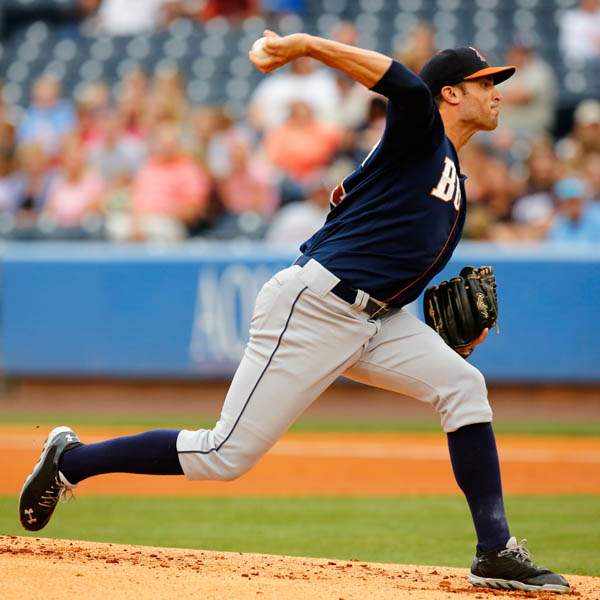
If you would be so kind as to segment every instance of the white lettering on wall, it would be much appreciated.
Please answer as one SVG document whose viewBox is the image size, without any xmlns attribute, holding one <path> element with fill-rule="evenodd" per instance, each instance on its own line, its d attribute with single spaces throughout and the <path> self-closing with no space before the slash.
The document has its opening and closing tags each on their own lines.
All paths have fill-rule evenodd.
<svg viewBox="0 0 600 600">
<path fill-rule="evenodd" d="M 226 266 L 222 269 L 210 268 L 202 268 L 198 276 L 197 295 L 190 344 L 190 356 L 194 364 L 209 361 L 238 362 L 242 355 L 248 338 L 248 328 L 257 294 L 262 286 L 273 275 L 273 270 L 265 266 L 254 266 L 236 264 Z"/>
</svg>

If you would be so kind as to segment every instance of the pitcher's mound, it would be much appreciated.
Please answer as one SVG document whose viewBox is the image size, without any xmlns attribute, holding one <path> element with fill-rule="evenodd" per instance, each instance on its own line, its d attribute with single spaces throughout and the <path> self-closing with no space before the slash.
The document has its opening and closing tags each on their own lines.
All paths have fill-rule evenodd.
<svg viewBox="0 0 600 600">
<path fill-rule="evenodd" d="M 160 599 L 244 600 L 384 600 L 416 600 L 516 598 L 559 599 L 558 595 L 479 590 L 470 586 L 466 579 L 467 570 L 435 567 L 392 565 L 350 561 L 160 548 L 8 536 L 0 536 L 0 568 L 3 600 L 28 600 L 74 598 L 83 600 Z M 600 599 L 600 578 L 572 577 L 573 594 L 587 600 Z"/>
</svg>

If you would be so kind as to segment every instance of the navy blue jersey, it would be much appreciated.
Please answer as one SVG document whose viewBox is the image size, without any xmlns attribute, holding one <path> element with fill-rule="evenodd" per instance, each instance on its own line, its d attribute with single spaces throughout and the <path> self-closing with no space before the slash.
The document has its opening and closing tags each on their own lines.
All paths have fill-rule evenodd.
<svg viewBox="0 0 600 600">
<path fill-rule="evenodd" d="M 460 238 L 465 220 L 466 198 L 456 150 L 446 135 L 440 114 L 428 88 L 420 78 L 395 60 L 372 90 L 388 97 L 387 122 L 382 138 L 359 167 L 344 179 L 332 194 L 332 209 L 323 227 L 301 246 L 301 251 L 319 262 L 345 282 L 395 306 L 402 306 L 416 299 L 430 281 L 447 263 Z"/>
</svg>

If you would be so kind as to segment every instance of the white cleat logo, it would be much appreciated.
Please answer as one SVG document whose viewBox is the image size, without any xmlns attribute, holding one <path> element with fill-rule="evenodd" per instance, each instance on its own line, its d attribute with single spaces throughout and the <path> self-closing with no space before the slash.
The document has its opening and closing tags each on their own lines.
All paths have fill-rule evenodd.
<svg viewBox="0 0 600 600">
<path fill-rule="evenodd" d="M 37 519 L 32 516 L 33 514 L 33 509 L 29 508 L 28 509 L 24 509 L 23 513 L 27 516 L 28 520 L 27 523 L 30 524 L 37 522 Z"/>
<path fill-rule="evenodd" d="M 70 434 L 68 434 L 65 439 L 66 439 L 67 442 L 71 442 L 75 441 L 75 437 Z"/>
</svg>

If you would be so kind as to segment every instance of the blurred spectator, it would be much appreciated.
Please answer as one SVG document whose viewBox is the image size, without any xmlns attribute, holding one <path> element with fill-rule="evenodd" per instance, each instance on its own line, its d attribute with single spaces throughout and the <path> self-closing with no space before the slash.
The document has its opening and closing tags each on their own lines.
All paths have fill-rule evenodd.
<svg viewBox="0 0 600 600">
<path fill-rule="evenodd" d="M 210 132 L 207 133 L 205 152 L 206 162 L 207 167 L 215 177 L 225 177 L 232 169 L 232 154 L 231 147 L 241 141 L 250 142 L 250 135 L 242 127 L 241 123 L 235 121 L 232 115 L 223 107 L 218 107 L 212 111 L 211 119 Z"/>
<path fill-rule="evenodd" d="M 77 128 L 79 136 L 85 144 L 91 143 L 96 139 L 99 134 L 99 128 L 98 123 L 101 112 L 107 109 L 110 103 L 110 92 L 107 85 L 103 82 L 99 81 L 95 81 L 86 83 L 76 98 Z"/>
<path fill-rule="evenodd" d="M 6 105 L 6 99 L 17 96 L 18 78 L 8 84 L 0 103 L 0 213 L 8 217 L 0 226 L 6 236 L 8 222 L 17 227 L 35 221 L 42 212 L 41 225 L 50 217 L 69 228 L 105 214 L 110 238 L 177 240 L 199 232 L 214 237 L 259 239 L 272 219 L 272 238 L 280 227 L 301 241 L 323 222 L 325 200 L 333 186 L 315 180 L 342 163 L 346 174 L 379 142 L 385 124 L 387 101 L 340 73 L 304 57 L 258 83 L 244 121 L 222 105 L 190 107 L 181 70 L 160 66 L 150 80 L 138 66 L 123 74 L 121 80 L 94 81 L 77 85 L 74 111 L 71 96 L 63 100 L 58 82 L 44 75 L 32 86 L 30 107 Z M 504 97 L 501 128 L 460 152 L 469 202 L 465 235 L 471 239 L 519 241 L 545 238 L 550 228 L 576 213 L 577 202 L 559 203 L 553 186 L 568 174 L 585 180 L 588 194 L 574 231 L 595 220 L 589 214 L 600 213 L 600 100 L 588 96 L 573 112 L 573 128 L 557 143 L 550 137 L 558 83 L 524 36 L 518 37 L 508 51 L 507 60 L 518 67 L 517 74 L 501 90 Z M 179 17 L 204 18 L 209 14 L 242 19 L 256 10 L 256 0 L 74 0 L 89 13 L 101 4 L 97 21 L 124 33 L 131 25 L 135 31 L 151 31 Z M 414 27 L 397 56 L 416 72 L 435 50 L 433 27 L 424 21 Z M 575 23 L 585 34 L 568 34 L 577 46 L 582 36 L 600 34 L 594 17 L 600 10 L 600 0 L 583 0 L 579 8 L 565 13 L 565 26 Z M 353 23 L 341 20 L 328 36 L 344 44 L 359 44 L 359 31 Z M 35 71 L 39 61 L 21 56 L 20 41 L 6 43 L 6 56 L 27 60 Z M 276 2 L 263 5 L 263 14 L 288 10 Z M 561 132 L 569 128 L 571 113 L 567 105 L 558 112 L 565 115 Z M 62 146 L 66 151 L 62 165 L 58 168 Z M 54 41 L 56 30 L 50 21 L 50 37 Z M 180 63 L 182 69 L 191 67 L 187 58 Z M 27 236 L 28 232 L 14 230 L 9 234 Z M 71 70 L 64 81 L 72 86 Z M 218 70 L 214 77 L 228 77 Z"/>
<path fill-rule="evenodd" d="M 124 171 L 120 173 L 115 173 L 103 197 L 103 209 L 106 226 L 106 234 L 109 238 L 123 240 L 127 240 L 131 227 L 131 203 L 133 183 L 133 178 L 132 174 Z"/>
<path fill-rule="evenodd" d="M 360 127 L 356 131 L 353 153 L 353 157 L 356 163 L 360 163 L 378 142 L 383 134 L 385 128 L 387 109 L 387 101 L 384 97 L 375 96 L 370 99 L 366 122 Z"/>
<path fill-rule="evenodd" d="M 371 99 L 377 96 L 366 88 L 340 71 L 334 71 L 338 97 L 338 105 L 335 115 L 335 121 L 340 127 L 351 128 L 356 128 L 364 124 L 367 117 Z M 353 23 L 346 21 L 340 21 L 332 31 L 331 38 L 341 43 L 352 45 L 358 45 L 358 31 Z"/>
<path fill-rule="evenodd" d="M 43 219 L 60 227 L 79 227 L 84 226 L 91 216 L 100 216 L 103 185 L 99 176 L 86 165 L 85 154 L 81 141 L 77 137 L 73 136 L 66 140 L 61 153 L 62 164 L 58 170 L 57 176 L 51 184 L 48 194 L 48 199 L 44 208 Z"/>
<path fill-rule="evenodd" d="M 11 152 L 6 149 L 0 153 L 0 223 L 4 226 L 8 219 L 11 224 L 13 217 L 19 208 L 23 195 L 23 181 L 15 167 L 15 162 Z"/>
<path fill-rule="evenodd" d="M 15 124 L 17 121 L 16 115 L 13 114 L 11 107 L 5 104 L 0 82 L 0 152 L 11 151 L 15 145 L 16 129 Z"/>
<path fill-rule="evenodd" d="M 565 11 L 560 21 L 559 45 L 564 58 L 568 60 L 583 61 L 600 58 L 600 0 L 580 0 L 579 7 Z"/>
<path fill-rule="evenodd" d="M 123 176 L 131 177 L 142 165 L 145 159 L 146 151 L 146 146 L 139 138 L 124 130 L 120 115 L 114 110 L 107 109 L 100 116 L 98 120 L 98 131 L 94 141 L 88 147 L 88 157 L 90 164 L 102 177 L 106 184 L 111 184 L 117 179 L 121 180 Z"/>
<path fill-rule="evenodd" d="M 251 122 L 260 130 L 267 129 L 280 125 L 288 117 L 290 103 L 294 101 L 303 101 L 309 105 L 320 121 L 334 122 L 339 103 L 339 95 L 333 70 L 317 69 L 314 59 L 302 56 L 291 63 L 288 69 L 265 78 L 257 86 L 251 98 L 250 111 Z"/>
<path fill-rule="evenodd" d="M 595 204 L 600 208 L 600 152 L 592 152 L 585 157 L 583 167 L 583 172 L 586 178 L 590 192 L 591 197 Z"/>
<path fill-rule="evenodd" d="M 274 213 L 278 205 L 278 196 L 276 187 L 273 182 L 273 177 L 266 166 L 251 156 L 249 147 L 246 142 L 239 138 L 229 145 L 229 171 L 217 180 L 217 189 L 222 205 L 229 214 L 240 214 L 246 212 L 254 212 L 266 217 Z"/>
<path fill-rule="evenodd" d="M 102 0 L 97 16 L 94 20 L 94 25 L 100 32 L 115 36 L 133 35 L 157 29 L 163 21 L 163 6 L 172 0 Z"/>
<path fill-rule="evenodd" d="M 220 127 L 220 114 L 222 110 L 220 107 L 204 105 L 194 108 L 191 114 L 189 126 L 184 132 L 186 145 L 194 156 L 205 166 L 208 164 L 209 143 Z"/>
<path fill-rule="evenodd" d="M 286 175 L 297 182 L 302 182 L 306 180 L 316 171 L 327 165 L 331 160 L 341 141 L 341 135 L 339 130 L 333 126 L 319 121 L 315 117 L 310 106 L 304 102 L 296 101 L 291 104 L 288 118 L 282 125 L 269 131 L 265 137 L 264 143 L 267 156 L 272 164 L 277 167 Z"/>
<path fill-rule="evenodd" d="M 464 233 L 465 237 L 472 239 L 489 239 L 510 237 L 509 225 L 513 203 L 519 192 L 518 183 L 512 175 L 507 164 L 495 155 L 491 149 L 481 144 L 473 143 L 461 152 L 461 162 L 462 170 L 467 173 L 466 188 L 469 205 Z"/>
<path fill-rule="evenodd" d="M 367 118 L 371 100 L 375 95 L 362 85 L 357 83 L 341 72 L 336 72 L 336 83 L 339 100 L 338 110 L 334 121 L 339 127 L 352 128 L 356 128 L 364 124 Z"/>
<path fill-rule="evenodd" d="M 571 134 L 557 144 L 557 151 L 561 159 L 574 167 L 580 167 L 585 155 L 591 152 L 600 152 L 600 101 L 589 99 L 581 102 L 577 107 L 574 113 L 574 125 Z"/>
<path fill-rule="evenodd" d="M 23 196 L 21 202 L 21 211 L 20 220 L 30 224 L 43 209 L 47 202 L 52 183 L 56 176 L 56 169 L 49 165 L 43 149 L 39 144 L 24 144 L 18 148 L 18 161 L 23 184 Z"/>
<path fill-rule="evenodd" d="M 337 22 L 331 31 L 330 38 L 340 43 L 354 46 L 359 45 L 359 33 L 355 24 L 350 21 L 344 20 Z"/>
<path fill-rule="evenodd" d="M 518 191 L 518 185 L 512 176 L 508 166 L 503 160 L 496 156 L 491 156 L 488 160 L 483 173 L 484 187 L 483 196 L 480 200 L 485 204 L 492 216 L 495 222 L 506 222 L 510 221 L 512 207 Z"/>
<path fill-rule="evenodd" d="M 396 51 L 395 57 L 403 64 L 414 72 L 419 73 L 421 69 L 425 64 L 437 50 L 435 43 L 435 30 L 427 21 L 421 21 L 411 28 L 406 37 L 406 42 L 401 48 Z"/>
<path fill-rule="evenodd" d="M 121 83 L 117 101 L 117 107 L 122 119 L 123 125 L 126 131 L 131 134 L 141 138 L 145 136 L 144 112 L 146 105 L 148 93 L 148 80 L 146 74 L 139 68 L 134 68 L 126 73 Z"/>
<path fill-rule="evenodd" d="M 307 193 L 306 200 L 289 204 L 282 208 L 274 218 L 265 238 L 267 242 L 274 244 L 298 246 L 313 235 L 323 224 L 330 209 L 329 200 L 331 193 L 332 185 L 326 173 L 316 173 L 306 187 Z"/>
<path fill-rule="evenodd" d="M 588 193 L 584 181 L 578 178 L 567 178 L 558 182 L 553 190 L 557 200 L 558 212 L 548 232 L 548 240 L 560 242 L 600 242 L 600 211 L 593 210 L 588 199 Z"/>
<path fill-rule="evenodd" d="M 55 155 L 60 146 L 65 135 L 75 127 L 75 115 L 71 103 L 61 98 L 61 87 L 58 81 L 50 76 L 44 75 L 34 82 L 32 90 L 32 104 L 26 111 L 18 127 L 17 134 L 18 143 L 41 143 L 46 153 L 50 155 Z"/>
<path fill-rule="evenodd" d="M 197 6 L 192 7 L 195 16 L 198 15 L 202 20 L 206 21 L 216 17 L 224 17 L 230 19 L 242 19 L 258 13 L 261 5 L 260 0 L 203 0 L 205 1 L 192 3 Z M 184 6 L 184 14 L 191 16 L 188 9 L 186 12 Z"/>
<path fill-rule="evenodd" d="M 19 232 L 18 238 L 26 231 L 30 232 L 34 230 L 37 218 L 45 204 L 54 175 L 54 170 L 48 167 L 47 161 L 42 148 L 38 144 L 22 145 L 18 150 L 17 161 L 13 160 L 12 155 L 0 154 L 0 233 L 14 236 Z M 39 237 L 34 233 L 33 238 Z"/>
<path fill-rule="evenodd" d="M 156 123 L 164 120 L 182 122 L 187 115 L 188 108 L 184 88 L 183 80 L 179 71 L 173 67 L 164 67 L 157 70 L 153 78 L 151 86 L 148 92 L 146 103 L 146 126 L 151 129 Z"/>
<path fill-rule="evenodd" d="M 516 39 L 507 52 L 506 63 L 517 67 L 515 75 L 506 82 L 501 91 L 503 97 L 502 106 L 501 125 L 502 129 L 509 129 L 514 136 L 530 138 L 537 137 L 549 131 L 552 126 L 558 86 L 551 67 L 536 54 L 529 39 L 522 35 Z"/>
<path fill-rule="evenodd" d="M 175 241 L 187 236 L 187 227 L 196 223 L 206 209 L 210 189 L 208 177 L 194 160 L 183 152 L 180 141 L 181 129 L 175 122 L 164 122 L 158 125 L 153 135 L 151 156 L 135 178 L 131 200 L 131 210 L 126 213 L 117 213 L 110 216 L 107 228 L 110 237 L 119 240 L 135 239 L 140 240 Z"/>
<path fill-rule="evenodd" d="M 527 175 L 524 193 L 515 203 L 512 213 L 513 219 L 520 224 L 538 228 L 537 232 L 531 231 L 532 237 L 540 233 L 544 233 L 554 213 L 554 201 L 553 188 L 561 173 L 562 169 L 554 151 L 552 144 L 546 140 L 539 140 L 532 148 L 527 163 Z"/>
</svg>

